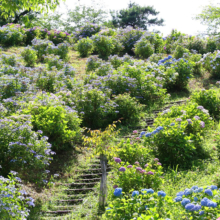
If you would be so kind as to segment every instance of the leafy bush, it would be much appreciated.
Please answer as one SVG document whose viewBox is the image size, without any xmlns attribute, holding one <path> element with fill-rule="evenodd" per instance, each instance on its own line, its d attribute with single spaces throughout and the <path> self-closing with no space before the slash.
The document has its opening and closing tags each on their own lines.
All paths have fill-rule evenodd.
<svg viewBox="0 0 220 220">
<path fill-rule="evenodd" d="M 108 62 L 104 62 L 106 63 L 102 63 L 95 71 L 96 75 L 101 76 L 105 76 L 112 73 L 113 72 L 113 68 L 111 64 Z"/>
<path fill-rule="evenodd" d="M 134 51 L 135 55 L 136 55 L 142 58 L 147 58 L 151 56 L 154 52 L 154 48 L 148 40 L 144 39 L 140 39 L 139 42 L 138 40 L 134 46 Z"/>
<path fill-rule="evenodd" d="M 197 38 L 193 38 L 189 40 L 187 46 L 186 45 L 187 49 L 192 50 L 196 50 L 198 53 L 203 54 L 206 52 L 206 42 L 204 40 Z"/>
<path fill-rule="evenodd" d="M 140 137 L 145 136 L 146 145 L 155 146 L 155 156 L 159 158 L 164 165 L 169 166 L 176 166 L 176 165 L 184 167 L 190 166 L 193 160 L 200 158 L 205 158 L 208 156 L 201 144 L 202 138 L 207 131 L 213 124 L 212 118 L 210 118 L 208 111 L 201 106 L 198 106 L 198 104 L 192 103 L 185 106 L 180 106 L 178 107 L 174 106 L 160 114 L 155 120 L 154 126 L 157 127 L 156 130 L 150 129 L 146 135 L 145 132 L 141 133 Z"/>
<path fill-rule="evenodd" d="M 189 57 L 189 61 L 192 61 L 193 63 L 193 75 L 201 75 L 202 73 L 202 63 L 200 62 L 202 55 L 200 54 L 191 54 Z"/>
<path fill-rule="evenodd" d="M 84 38 L 91 37 L 91 36 L 96 34 L 101 30 L 101 26 L 96 24 L 88 23 L 87 23 L 83 26 L 81 26 L 81 28 L 75 32 L 73 34 L 75 39 L 78 40 L 82 38 Z"/>
<path fill-rule="evenodd" d="M 143 105 L 139 104 L 136 98 L 130 96 L 130 94 L 126 93 L 122 94 L 120 94 L 116 96 L 112 96 L 114 97 L 114 102 L 118 105 L 115 109 L 119 112 L 117 116 L 118 118 L 122 118 L 122 124 L 134 124 L 138 122 L 140 118 L 140 115 L 143 110 Z"/>
<path fill-rule="evenodd" d="M 63 68 L 64 67 L 64 63 L 61 59 L 60 60 L 58 55 L 55 55 L 51 54 L 53 55 L 43 56 L 44 60 L 44 62 L 48 65 L 48 69 L 51 70 L 52 70 L 53 67 L 55 67 L 59 70 Z"/>
<path fill-rule="evenodd" d="M 19 24 L 7 24 L 9 25 L 5 25 L 0 28 L 0 43 L 5 46 L 14 46 L 23 45 L 25 41 L 26 37 L 25 31 L 23 29 Z"/>
<path fill-rule="evenodd" d="M 194 91 L 191 96 L 190 99 L 193 103 L 194 102 L 208 110 L 211 116 L 217 118 L 215 117 L 219 117 L 220 109 L 220 101 L 218 93 L 218 91 L 211 89 L 207 90 L 203 89 L 203 90 Z"/>
<path fill-rule="evenodd" d="M 86 37 L 88 38 L 83 38 L 79 40 L 76 46 L 77 48 L 78 53 L 79 51 L 80 57 L 88 57 L 93 51 L 93 42 L 90 38 Z"/>
<path fill-rule="evenodd" d="M 48 138 L 44 136 L 42 138 L 39 132 L 32 131 L 32 126 L 29 120 L 31 116 L 27 115 L 22 115 L 18 116 L 17 115 L 9 117 L 0 120 L 1 128 L 2 126 L 0 137 L 1 144 L 1 148 L 0 163 L 5 165 L 2 169 L 2 174 L 7 175 L 11 169 L 18 171 L 27 178 L 34 180 L 37 182 L 44 177 L 44 172 L 45 168 L 49 165 L 51 159 L 50 155 L 55 154 L 51 149 L 51 145 L 47 141 Z"/>
<path fill-rule="evenodd" d="M 122 58 L 117 55 L 110 55 L 108 58 L 108 60 L 115 69 L 116 69 L 123 64 L 123 58 Z"/>
<path fill-rule="evenodd" d="M 42 61 L 43 59 L 43 55 L 46 55 L 47 54 L 46 50 L 48 46 L 53 45 L 54 45 L 52 41 L 47 40 L 43 40 L 35 38 L 35 39 L 32 40 L 32 44 L 34 49 L 38 52 L 37 57 L 38 55 L 38 59 Z"/>
<path fill-rule="evenodd" d="M 22 51 L 21 55 L 23 58 L 26 64 L 26 66 L 31 67 L 35 66 L 37 59 L 37 51 L 33 49 L 29 46 L 27 47 Z"/>
<path fill-rule="evenodd" d="M 15 67 L 17 62 L 17 58 L 15 54 L 7 55 L 8 54 L 3 54 L 1 57 L 3 65 L 4 64 L 5 64 Z"/>
<path fill-rule="evenodd" d="M 115 49 L 115 45 L 113 39 L 113 37 L 109 36 L 99 35 L 95 35 L 90 38 L 93 40 L 94 50 L 97 51 L 98 54 L 100 58 L 107 59 L 109 55 L 111 55 L 112 54 L 114 49 Z"/>
<path fill-rule="evenodd" d="M 34 201 L 35 200 L 30 197 L 26 197 L 27 193 L 23 190 L 22 189 L 22 185 L 18 182 L 21 182 L 21 178 L 15 176 L 18 174 L 14 171 L 11 171 L 7 179 L 2 176 L 0 176 L 0 182 L 1 202 L 0 219 L 5 220 L 9 219 L 12 220 L 22 219 L 26 219 L 27 216 L 29 216 L 29 206 L 35 206 Z"/>
<path fill-rule="evenodd" d="M 117 170 L 116 175 L 114 180 L 114 184 L 118 186 L 116 187 L 122 188 L 125 193 L 129 192 L 131 189 L 138 190 L 143 187 L 149 188 L 153 188 L 157 189 L 162 185 L 163 181 L 161 177 L 163 173 L 162 170 L 161 162 L 160 164 L 156 159 L 152 164 L 150 163 L 146 163 L 144 167 L 145 168 L 140 167 L 139 163 L 140 162 L 136 161 L 135 164 L 124 163 L 122 162 L 118 163 L 114 163 L 114 167 L 115 166 Z M 122 159 L 118 158 L 115 158 L 115 161 L 119 161 Z"/>
<path fill-rule="evenodd" d="M 150 63 L 151 62 L 158 63 L 160 59 L 161 61 L 163 58 L 163 54 L 162 53 L 158 54 L 154 54 L 156 53 L 152 54 L 149 58 Z"/>
<path fill-rule="evenodd" d="M 135 53 L 132 50 L 132 48 L 134 48 L 135 43 L 141 38 L 144 33 L 144 31 L 143 30 L 138 28 L 139 29 L 133 29 L 132 27 L 128 27 L 124 29 L 120 29 L 117 36 L 122 43 L 122 44 L 124 48 L 122 52 L 125 54 L 133 55 Z"/>
<path fill-rule="evenodd" d="M 77 112 L 70 108 L 66 108 L 62 106 L 55 106 L 47 104 L 48 105 L 41 106 L 39 102 L 34 105 L 30 105 L 26 108 L 22 110 L 23 113 L 32 115 L 31 121 L 35 130 L 42 130 L 43 134 L 48 136 L 49 140 L 52 145 L 52 149 L 62 150 L 69 146 L 71 142 L 75 142 L 75 141 L 79 140 L 81 132 L 80 125 L 81 121 L 76 113 Z"/>
<path fill-rule="evenodd" d="M 71 38 L 69 33 L 60 31 L 58 30 L 51 30 L 46 32 L 46 36 L 48 40 L 53 42 L 56 46 L 57 45 L 64 42 L 64 41 L 71 42 L 72 42 Z"/>
<path fill-rule="evenodd" d="M 37 27 L 32 27 L 34 28 L 26 29 L 25 31 L 27 38 L 26 36 L 25 44 L 27 45 L 31 45 L 31 43 L 34 38 L 38 38 L 41 39 L 46 37 L 44 36 L 43 36 L 41 28 Z"/>
<path fill-rule="evenodd" d="M 184 53 L 189 53 L 189 50 L 185 48 L 182 46 L 178 45 L 175 50 L 174 53 L 174 57 L 177 59 L 182 58 Z"/>
<path fill-rule="evenodd" d="M 86 71 L 87 73 L 93 71 L 94 71 L 99 67 L 100 67 L 103 61 L 101 60 L 103 59 L 99 59 L 98 56 L 91 56 L 87 59 L 86 66 Z"/>
</svg>

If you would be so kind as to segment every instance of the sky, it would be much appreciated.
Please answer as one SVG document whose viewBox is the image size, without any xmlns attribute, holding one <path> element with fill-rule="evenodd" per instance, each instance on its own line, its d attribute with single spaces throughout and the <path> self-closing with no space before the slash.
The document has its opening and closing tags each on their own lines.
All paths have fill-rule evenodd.
<svg viewBox="0 0 220 220">
<path fill-rule="evenodd" d="M 169 34 L 172 29 L 176 29 L 181 32 L 190 35 L 195 35 L 201 33 L 206 33 L 206 26 L 201 24 L 200 21 L 193 19 L 197 14 L 201 13 L 203 7 L 211 3 L 219 6 L 220 1 L 216 0 L 186 0 L 182 1 L 178 0 L 150 0 L 146 1 L 142 0 L 135 0 L 131 1 L 143 6 L 152 6 L 160 13 L 156 16 L 159 18 L 163 18 L 165 21 L 163 27 L 157 26 L 151 27 L 149 30 L 155 29 L 160 31 L 165 36 Z M 129 0 L 95 0 L 96 3 L 101 3 L 101 7 L 106 10 L 118 10 L 123 9 L 128 7 Z M 66 0 L 64 6 L 64 2 L 56 9 L 59 11 L 65 12 L 66 8 L 65 5 L 70 9 L 72 9 L 78 4 L 91 5 L 95 3 L 91 0 Z"/>
</svg>

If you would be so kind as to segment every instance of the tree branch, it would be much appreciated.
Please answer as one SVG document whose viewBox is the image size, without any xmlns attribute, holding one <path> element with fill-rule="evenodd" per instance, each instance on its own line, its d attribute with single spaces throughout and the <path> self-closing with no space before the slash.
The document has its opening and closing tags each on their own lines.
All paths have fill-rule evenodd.
<svg viewBox="0 0 220 220">
<path fill-rule="evenodd" d="M 13 22 L 11 23 L 18 23 L 18 22 L 22 16 L 26 15 L 27 14 L 32 10 L 30 9 L 28 10 L 26 10 L 22 12 L 18 15 L 15 13 L 15 18 Z"/>
</svg>

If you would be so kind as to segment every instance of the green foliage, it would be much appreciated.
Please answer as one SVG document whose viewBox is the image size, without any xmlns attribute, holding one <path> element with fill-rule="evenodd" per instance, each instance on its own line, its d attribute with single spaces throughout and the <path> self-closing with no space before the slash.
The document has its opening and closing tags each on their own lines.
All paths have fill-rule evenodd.
<svg viewBox="0 0 220 220">
<path fill-rule="evenodd" d="M 0 43 L 5 46 L 13 46 L 24 45 L 25 40 L 26 38 L 26 34 L 23 28 L 19 25 L 14 24 L 10 24 L 1 28 L 0 33 Z"/>
<path fill-rule="evenodd" d="M 97 68 L 101 66 L 102 62 L 103 62 L 102 59 L 99 59 L 98 56 L 91 56 L 87 59 L 86 66 L 86 72 L 89 73 L 87 72 L 92 72 L 96 70 Z"/>
<path fill-rule="evenodd" d="M 38 181 L 42 179 L 45 175 L 42 171 L 49 165 L 50 155 L 53 153 L 50 149 L 51 145 L 47 141 L 47 137 L 43 137 L 38 133 L 32 131 L 32 126 L 29 120 L 27 119 L 31 119 L 29 115 L 13 115 L 15 116 L 7 117 L 1 120 L 1 128 L 2 126 L 0 137 L 1 148 L 0 149 L 1 152 L 0 157 L 0 164 L 5 164 L 1 170 L 2 174 L 7 175 L 10 170 L 14 170 L 19 171 L 21 175 L 25 175 L 26 179 L 32 179 L 32 181 Z M 32 172 L 34 169 L 35 173 Z"/>
<path fill-rule="evenodd" d="M 152 156 L 152 152 L 151 151 L 148 147 L 144 147 L 138 140 L 139 138 L 135 140 L 126 139 L 128 140 L 126 142 L 123 140 L 118 144 L 113 153 L 113 156 L 119 157 L 121 160 L 126 162 L 130 164 L 135 164 L 135 162 L 138 162 L 143 168 L 146 163 L 146 161 L 148 161 L 150 160 Z M 135 133 L 137 132 L 136 130 Z"/>
<path fill-rule="evenodd" d="M 153 54 L 149 57 L 149 61 L 151 62 L 158 63 L 159 60 L 163 59 L 163 54 L 162 53 L 158 54 L 155 53 Z"/>
<path fill-rule="evenodd" d="M 20 180 L 21 181 L 19 177 L 16 177 L 17 172 L 11 171 L 10 176 L 9 174 L 7 179 L 1 176 L 0 181 L 0 190 L 2 194 L 1 199 L 2 207 L 0 213 L 0 217 L 2 220 L 6 220 L 11 219 L 9 220 L 25 219 L 29 214 L 28 204 L 31 204 L 32 207 L 35 204 L 31 201 L 35 201 L 30 197 L 24 197 L 24 193 L 27 193 L 24 191 L 22 191 L 22 184 L 19 184 Z"/>
<path fill-rule="evenodd" d="M 162 178 L 161 179 L 163 173 L 162 171 L 163 169 L 161 165 L 158 161 L 154 161 L 151 163 L 146 163 L 146 166 L 140 166 L 137 160 L 135 164 L 126 163 L 122 162 L 119 164 L 114 163 L 114 166 L 117 170 L 115 175 L 114 184 L 123 189 L 123 192 L 128 193 L 131 189 L 136 190 L 138 190 L 144 187 L 145 188 L 152 188 L 156 189 L 160 188 L 162 183 L 164 182 Z M 125 167 L 126 171 L 120 171 L 120 167 Z M 129 169 L 128 165 L 133 165 Z M 152 172 L 153 174 L 148 173 L 148 172 Z"/>
<path fill-rule="evenodd" d="M 209 129 L 213 126 L 213 122 L 210 117 L 208 111 L 194 103 L 190 103 L 186 105 L 178 107 L 174 106 L 160 114 L 155 120 L 154 127 L 162 126 L 161 130 L 157 130 L 153 132 L 150 128 L 151 133 L 145 139 L 147 145 L 155 146 L 155 154 L 165 166 L 176 166 L 187 167 L 191 165 L 192 161 L 199 158 L 203 158 L 207 157 L 207 154 L 203 148 L 201 144 L 203 139 L 202 138 Z"/>
<path fill-rule="evenodd" d="M 119 118 L 121 118 L 121 123 L 124 124 L 134 124 L 138 122 L 140 118 L 140 116 L 144 106 L 139 103 L 138 102 L 136 98 L 130 96 L 130 94 L 126 93 L 122 94 L 120 94 L 116 96 L 113 96 L 114 100 L 117 106 L 115 110 L 119 112 L 117 116 Z"/>
<path fill-rule="evenodd" d="M 111 64 L 107 62 L 106 63 L 102 63 L 95 71 L 95 74 L 99 76 L 105 76 L 112 73 L 113 72 L 113 68 Z"/>
<path fill-rule="evenodd" d="M 26 66 L 30 67 L 34 67 L 36 63 L 37 59 L 37 51 L 33 49 L 29 46 L 27 47 L 22 51 L 21 55 L 23 58 L 26 64 Z"/>
<path fill-rule="evenodd" d="M 15 67 L 17 63 L 17 58 L 16 60 L 17 56 L 16 58 L 15 54 L 7 55 L 8 54 L 4 54 L 2 56 L 1 55 L 2 63 L 7 65 Z"/>
<path fill-rule="evenodd" d="M 197 104 L 202 106 L 209 111 L 210 115 L 215 118 L 217 118 L 219 117 L 220 109 L 220 102 L 218 90 L 211 89 L 207 90 L 203 89 L 204 90 L 198 90 L 193 92 L 190 98 L 191 101 L 197 103 Z"/>
<path fill-rule="evenodd" d="M 79 51 L 80 57 L 88 57 L 93 51 L 94 45 L 93 47 L 93 42 L 90 38 L 86 37 L 88 38 L 83 38 L 79 40 L 76 46 L 78 53 Z"/>
<path fill-rule="evenodd" d="M 186 46 L 188 48 L 186 49 L 192 50 L 196 50 L 198 53 L 203 54 L 206 52 L 206 42 L 202 39 L 194 37 L 192 37 L 188 42 Z"/>
<path fill-rule="evenodd" d="M 40 103 L 35 102 L 35 104 L 29 105 L 21 112 L 29 114 L 32 116 L 31 121 L 34 127 L 34 130 L 42 130 L 44 135 L 47 135 L 51 144 L 52 144 L 52 149 L 63 150 L 67 147 L 69 147 L 71 143 L 79 140 L 81 132 L 80 125 L 81 121 L 78 116 L 76 112 L 70 109 L 66 108 L 62 106 L 57 106 L 49 104 L 42 106 L 41 107 Z"/>
<path fill-rule="evenodd" d="M 54 67 L 55 67 L 59 70 L 63 68 L 64 66 L 64 62 L 60 59 L 58 58 L 61 58 L 57 55 L 56 55 L 50 54 L 52 55 L 44 56 L 43 55 L 44 61 L 48 66 L 48 70 L 52 70 L 53 68 Z"/>
<path fill-rule="evenodd" d="M 158 20 L 158 18 L 150 18 L 149 20 L 149 15 L 155 16 L 159 14 L 152 6 L 143 7 L 133 2 L 130 2 L 127 9 L 123 9 L 118 12 L 112 11 L 111 14 L 112 18 L 112 22 L 115 27 L 119 27 L 126 28 L 127 26 L 131 26 L 134 28 L 138 27 L 147 30 L 149 25 L 163 25 L 164 20 L 162 19 Z"/>
<path fill-rule="evenodd" d="M 154 52 L 154 48 L 148 40 L 144 39 L 140 39 L 139 42 L 138 40 L 134 46 L 134 51 L 135 55 L 144 59 L 149 58 Z"/>
<path fill-rule="evenodd" d="M 174 57 L 177 59 L 182 58 L 184 54 L 185 53 L 189 53 L 189 50 L 185 48 L 182 46 L 178 45 L 175 50 L 174 53 Z"/>
<path fill-rule="evenodd" d="M 113 37 L 109 36 L 97 35 L 93 35 L 91 39 L 93 40 L 94 50 L 97 51 L 98 54 L 100 58 L 107 59 L 109 55 L 111 55 L 113 53 L 113 49 L 114 51 L 116 45 L 114 44 Z"/>
</svg>

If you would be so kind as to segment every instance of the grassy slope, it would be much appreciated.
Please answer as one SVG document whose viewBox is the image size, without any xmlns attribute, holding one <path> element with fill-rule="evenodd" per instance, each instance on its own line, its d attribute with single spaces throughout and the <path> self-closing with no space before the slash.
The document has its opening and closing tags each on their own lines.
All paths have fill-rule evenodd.
<svg viewBox="0 0 220 220">
<path fill-rule="evenodd" d="M 46 211 L 48 206 L 56 199 L 62 197 L 62 196 L 59 192 L 62 183 L 73 182 L 77 176 L 75 170 L 86 168 L 88 163 L 91 152 L 87 151 L 81 146 L 76 146 L 75 148 L 67 152 L 63 152 L 60 154 L 55 156 L 54 160 L 50 166 L 51 174 L 57 173 L 61 174 L 59 178 L 54 180 L 55 185 L 50 188 L 40 188 L 34 185 L 35 184 L 26 183 L 25 190 L 30 193 L 32 197 L 36 199 L 37 206 L 32 210 L 29 219 L 33 220 L 35 219 L 39 219 L 39 215 L 38 211 L 42 210 Z M 219 162 L 215 161 L 212 161 L 205 164 L 204 163 L 200 164 L 200 168 L 196 168 L 196 167 L 189 171 L 180 171 L 182 172 L 172 171 L 168 172 L 165 176 L 165 183 L 163 186 L 162 190 L 166 191 L 168 195 L 175 196 L 176 192 L 177 192 L 193 185 L 197 185 L 200 186 L 213 184 L 214 179 L 220 174 Z M 71 218 L 74 219 L 99 219 L 102 217 L 97 215 L 98 186 L 94 192 L 89 194 L 85 202 L 78 207 Z M 197 77 L 190 80 L 188 92 L 172 93 L 171 96 L 171 101 L 183 99 L 187 98 L 193 90 L 204 88 L 208 89 L 216 82 L 209 79 L 209 73 L 204 73 L 203 76 Z M 77 72 L 76 79 L 83 79 L 85 76 L 86 58 L 81 59 L 75 51 L 71 51 L 69 55 L 71 58 L 69 62 L 71 64 L 76 68 Z M 22 51 L 22 47 L 13 47 L 4 50 L 0 53 L 10 54 L 14 53 L 18 54 Z M 206 137 L 204 144 L 208 149 L 212 148 L 214 139 L 213 134 Z M 130 134 L 132 131 L 126 127 L 122 128 L 122 135 Z M 109 187 L 112 187 L 112 182 L 110 177 Z M 143 121 L 139 123 L 143 125 Z"/>
</svg>

